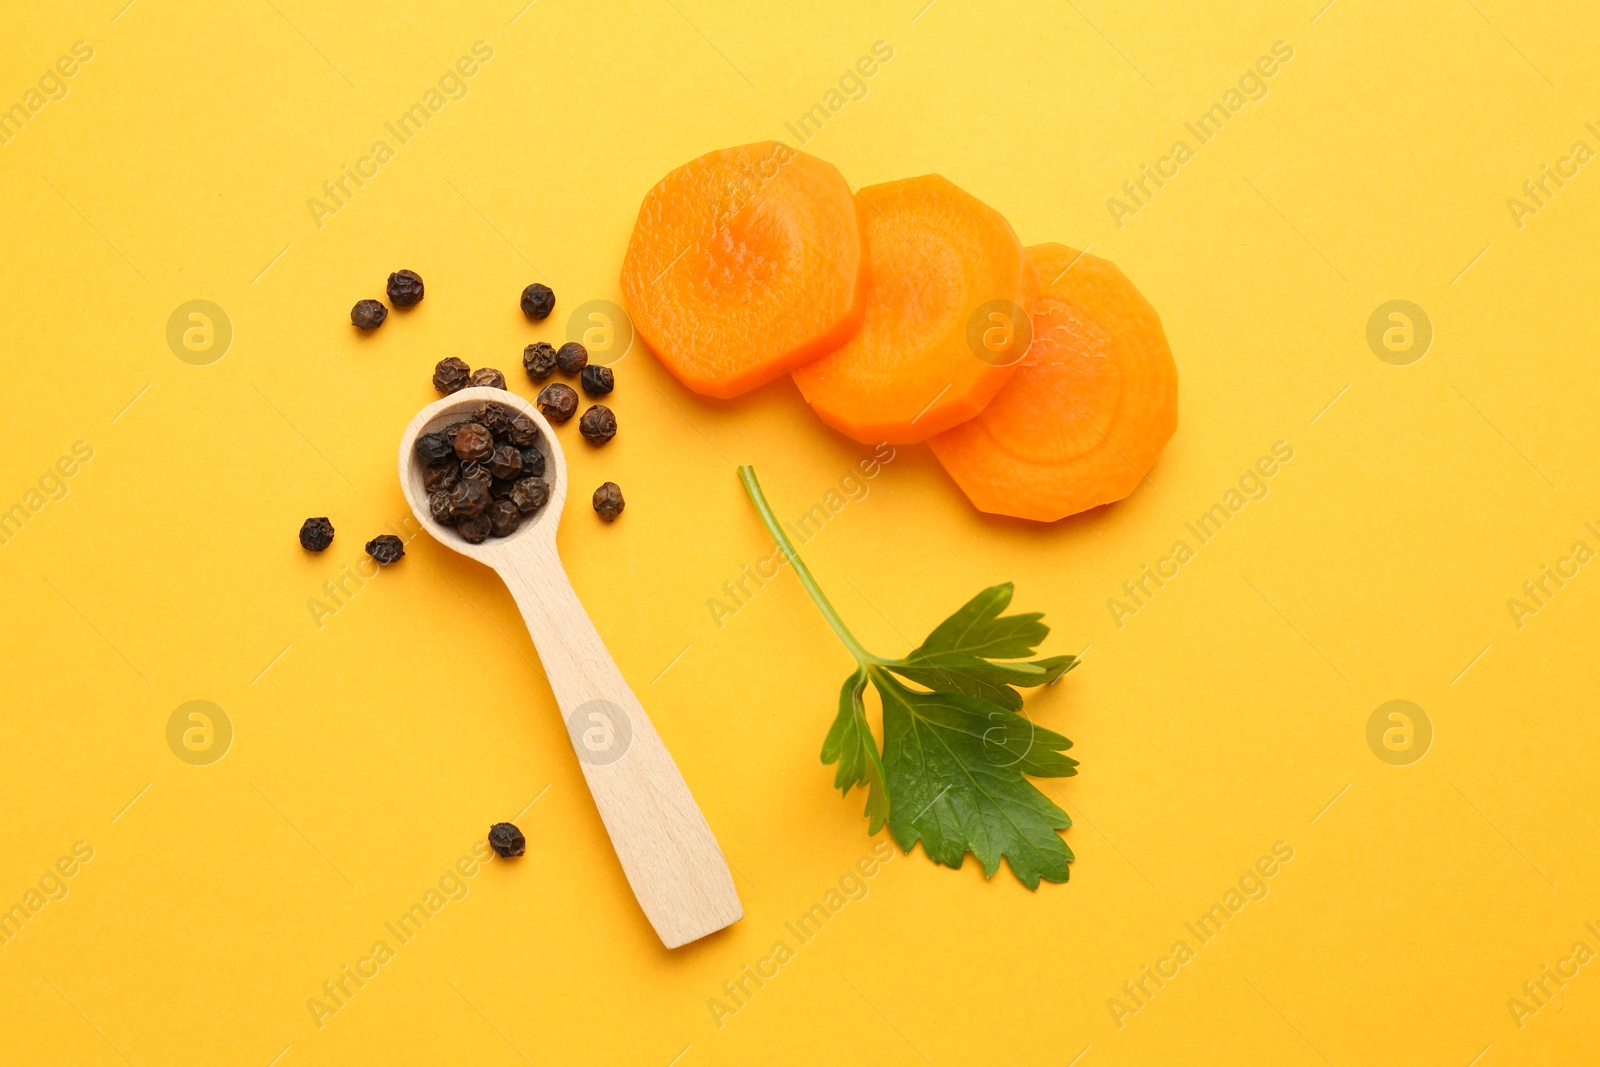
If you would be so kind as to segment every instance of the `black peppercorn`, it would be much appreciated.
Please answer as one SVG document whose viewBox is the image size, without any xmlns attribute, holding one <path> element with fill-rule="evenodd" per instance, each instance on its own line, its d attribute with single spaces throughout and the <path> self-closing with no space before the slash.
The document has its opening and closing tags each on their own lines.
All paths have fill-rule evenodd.
<svg viewBox="0 0 1600 1067">
<path fill-rule="evenodd" d="M 485 402 L 478 405 L 473 412 L 473 420 L 488 429 L 494 437 L 503 437 L 508 433 L 510 419 L 514 412 L 503 404 Z"/>
<path fill-rule="evenodd" d="M 488 462 L 490 472 L 495 479 L 514 480 L 520 475 L 522 468 L 522 454 L 515 446 L 507 444 L 495 448 Z"/>
<path fill-rule="evenodd" d="M 545 387 L 537 396 L 536 405 L 541 413 L 554 422 L 563 423 L 569 420 L 577 410 L 578 394 L 566 384 L 554 383 Z"/>
<path fill-rule="evenodd" d="M 492 455 L 494 448 L 493 438 L 489 429 L 480 423 L 470 421 L 456 433 L 453 442 L 454 453 L 460 460 L 486 460 Z"/>
<path fill-rule="evenodd" d="M 466 387 L 471 375 L 471 369 L 466 362 L 456 357 L 447 357 L 437 364 L 433 374 L 432 383 L 437 392 L 448 395 Z"/>
<path fill-rule="evenodd" d="M 404 545 L 400 538 L 391 534 L 378 535 L 367 543 L 364 550 L 381 565 L 392 564 L 404 556 Z"/>
<path fill-rule="evenodd" d="M 542 477 L 545 472 L 545 456 L 536 446 L 522 449 L 523 467 L 522 473 L 524 477 Z"/>
<path fill-rule="evenodd" d="M 614 388 L 614 375 L 610 367 L 601 365 L 588 365 L 582 368 L 580 376 L 580 383 L 583 391 L 592 396 L 599 396 L 611 393 Z"/>
<path fill-rule="evenodd" d="M 515 531 L 522 523 L 523 513 L 511 499 L 504 499 L 493 504 L 487 513 L 491 523 L 491 533 L 497 537 L 506 537 Z"/>
<path fill-rule="evenodd" d="M 603 445 L 614 437 L 617 431 L 617 421 L 613 412 L 605 405 L 593 405 L 583 413 L 579 421 L 580 433 L 594 445 Z"/>
<path fill-rule="evenodd" d="M 595 490 L 592 500 L 593 508 L 605 522 L 614 522 L 624 509 L 625 503 L 620 488 L 616 483 L 608 481 Z"/>
<path fill-rule="evenodd" d="M 465 477 L 449 490 L 450 513 L 457 522 L 477 517 L 485 511 L 492 501 L 490 490 L 490 482 L 487 478 Z"/>
<path fill-rule="evenodd" d="M 493 851 L 501 858 L 525 855 L 526 843 L 524 835 L 514 824 L 505 822 L 492 825 L 488 834 L 488 841 Z"/>
<path fill-rule="evenodd" d="M 358 301 L 353 307 L 350 316 L 353 325 L 364 331 L 374 330 L 384 322 L 389 310 L 379 301 L 368 299 Z"/>
<path fill-rule="evenodd" d="M 420 302 L 424 295 L 424 287 L 422 279 L 415 272 L 404 269 L 390 274 L 387 280 L 387 295 L 390 303 L 397 307 L 411 307 Z"/>
<path fill-rule="evenodd" d="M 424 467 L 422 479 L 425 490 L 431 493 L 452 488 L 457 482 L 460 476 L 458 463 L 454 462 L 453 451 L 451 455 L 452 462 L 436 466 Z"/>
<path fill-rule="evenodd" d="M 577 342 L 569 342 L 562 345 L 557 352 L 557 365 L 564 373 L 575 374 L 583 370 L 587 364 L 588 356 L 585 346 Z"/>
<path fill-rule="evenodd" d="M 525 477 L 515 482 L 509 499 L 525 514 L 531 514 L 543 507 L 548 500 L 548 489 L 543 481 L 536 477 Z"/>
<path fill-rule="evenodd" d="M 429 494 L 428 500 L 430 514 L 434 521 L 447 525 L 453 522 L 451 513 L 450 494 L 442 489 Z"/>
<path fill-rule="evenodd" d="M 469 386 L 498 388 L 503 390 L 507 388 L 506 381 L 503 374 L 499 370 L 489 367 L 482 367 L 472 372 L 468 382 Z"/>
<path fill-rule="evenodd" d="M 547 342 L 537 342 L 526 346 L 523 356 L 523 364 L 526 373 L 531 380 L 541 381 L 547 378 L 555 371 L 557 364 L 557 350 Z"/>
<path fill-rule="evenodd" d="M 475 517 L 464 519 L 458 523 L 457 530 L 468 543 L 477 544 L 485 541 L 492 531 L 492 522 L 487 514 L 480 514 Z"/>
<path fill-rule="evenodd" d="M 526 287 L 522 292 L 520 301 L 523 312 L 530 319 L 537 321 L 547 318 L 553 309 L 555 302 L 555 295 L 549 287 L 539 283 L 534 283 Z"/>
<path fill-rule="evenodd" d="M 320 552 L 328 548 L 334 537 L 334 529 L 327 517 L 314 517 L 305 519 L 299 532 L 299 540 L 302 547 L 309 551 Z"/>
<path fill-rule="evenodd" d="M 530 418 L 520 413 L 513 413 L 509 419 L 506 434 L 512 444 L 520 448 L 528 448 L 537 445 L 539 438 L 539 430 L 536 423 Z"/>
<path fill-rule="evenodd" d="M 439 465 L 454 458 L 452 440 L 438 433 L 427 433 L 419 436 L 415 443 L 416 454 L 428 465 Z"/>
</svg>

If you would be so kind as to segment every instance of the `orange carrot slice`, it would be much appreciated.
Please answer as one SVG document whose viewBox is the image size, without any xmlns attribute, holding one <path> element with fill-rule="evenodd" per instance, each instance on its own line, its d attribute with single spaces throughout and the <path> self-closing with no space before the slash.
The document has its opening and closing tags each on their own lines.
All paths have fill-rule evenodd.
<svg viewBox="0 0 1600 1067">
<path fill-rule="evenodd" d="M 847 183 L 834 166 L 779 142 L 764 142 L 711 152 L 672 171 L 645 196 L 624 260 L 620 284 L 638 335 L 685 387 L 711 397 L 731 398 L 770 381 L 838 346 L 860 327 L 869 283 L 861 221 Z"/>
<path fill-rule="evenodd" d="M 1010 378 L 1027 343 L 1027 309 L 1037 287 L 1037 275 L 1009 224 L 1000 214 L 940 176 L 930 175 L 864 188 L 856 195 L 865 224 L 873 286 L 861 330 L 835 351 L 801 367 L 793 376 L 806 400 L 825 423 L 862 443 L 909 443 L 923 440 L 975 416 Z"/>
<path fill-rule="evenodd" d="M 979 416 L 929 440 L 934 455 L 980 511 L 1049 522 L 1127 497 L 1144 478 L 1177 426 L 1177 372 L 1157 313 L 1114 264 L 1055 243 L 1028 248 L 1044 283 L 1034 308 L 1032 346 L 1016 373 Z"/>
</svg>

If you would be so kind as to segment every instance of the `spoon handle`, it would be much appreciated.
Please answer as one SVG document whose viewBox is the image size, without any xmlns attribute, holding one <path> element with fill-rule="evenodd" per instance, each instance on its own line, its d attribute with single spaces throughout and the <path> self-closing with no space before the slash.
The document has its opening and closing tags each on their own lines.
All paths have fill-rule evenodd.
<svg viewBox="0 0 1600 1067">
<path fill-rule="evenodd" d="M 535 542 L 514 558 L 502 560 L 498 568 L 530 631 L 590 790 L 638 903 L 665 945 L 672 949 L 729 925 L 742 917 L 742 908 L 724 856 L 669 752 L 603 643 L 571 585 L 554 547 Z"/>
</svg>

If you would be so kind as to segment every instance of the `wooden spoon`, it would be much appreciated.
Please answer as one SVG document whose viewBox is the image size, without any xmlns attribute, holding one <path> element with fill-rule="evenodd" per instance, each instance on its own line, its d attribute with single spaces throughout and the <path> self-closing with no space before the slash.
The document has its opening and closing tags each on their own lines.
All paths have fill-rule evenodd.
<svg viewBox="0 0 1600 1067">
<path fill-rule="evenodd" d="M 564 458 L 555 431 L 531 403 L 505 389 L 467 388 L 423 408 L 404 431 L 398 456 L 402 492 L 420 524 L 445 546 L 496 570 L 517 603 L 536 647 L 591 792 L 619 860 L 642 909 L 667 948 L 674 948 L 728 926 L 742 917 L 742 908 L 723 854 L 673 760 L 599 636 L 572 587 L 557 552 L 556 533 L 568 484 Z M 432 517 L 414 442 L 422 434 L 470 417 L 476 405 L 487 401 L 502 404 L 529 417 L 542 431 L 538 447 L 545 456 L 549 501 L 510 536 L 473 545 Z"/>
</svg>

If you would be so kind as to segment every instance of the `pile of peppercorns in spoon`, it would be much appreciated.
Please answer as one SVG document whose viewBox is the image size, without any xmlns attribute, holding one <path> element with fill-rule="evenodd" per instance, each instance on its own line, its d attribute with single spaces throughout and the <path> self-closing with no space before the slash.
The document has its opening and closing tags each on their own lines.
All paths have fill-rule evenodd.
<svg viewBox="0 0 1600 1067">
<path fill-rule="evenodd" d="M 550 497 L 545 479 L 545 454 L 539 447 L 540 431 L 532 419 L 502 403 L 478 403 L 470 418 L 454 422 L 416 438 L 415 452 L 424 465 L 423 484 L 429 495 L 430 514 L 437 523 L 454 526 L 465 541 L 476 544 L 493 537 L 505 537 L 516 531 L 525 519 L 542 509 Z"/>
</svg>

